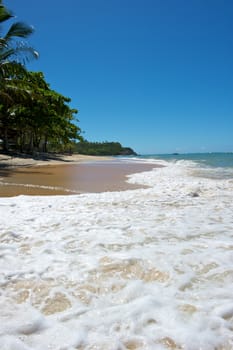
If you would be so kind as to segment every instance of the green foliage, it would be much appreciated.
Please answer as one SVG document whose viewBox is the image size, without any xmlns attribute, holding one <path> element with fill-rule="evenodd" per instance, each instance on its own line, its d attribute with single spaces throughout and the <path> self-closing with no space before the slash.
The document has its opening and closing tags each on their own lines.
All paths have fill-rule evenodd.
<svg viewBox="0 0 233 350">
<path fill-rule="evenodd" d="M 101 143 L 84 141 L 81 135 L 81 130 L 77 125 L 78 120 L 74 118 L 78 111 L 69 107 L 70 99 L 51 89 L 49 85 L 46 81 L 42 72 L 28 72 L 25 67 L 25 63 L 32 58 L 38 58 L 38 53 L 28 45 L 26 40 L 33 32 L 33 28 L 22 22 L 15 22 L 2 34 L 2 24 L 14 17 L 11 11 L 6 8 L 0 0 L 0 139 L 3 143 L 3 150 L 7 152 L 11 149 L 28 153 L 54 151 L 58 152 L 71 151 L 83 154 L 96 155 L 130 155 L 135 153 L 132 149 L 123 147 L 119 142 L 105 142 Z"/>
<path fill-rule="evenodd" d="M 83 141 L 85 142 L 80 142 L 75 144 L 74 149 L 75 152 L 86 155 L 93 155 L 104 156 L 108 155 L 112 156 L 121 155 L 136 155 L 136 154 L 132 149 L 127 147 L 123 147 L 119 142 L 93 142 Z"/>
<path fill-rule="evenodd" d="M 13 148 L 22 152 L 47 151 L 48 149 L 65 151 L 67 147 L 70 149 L 75 140 L 82 140 L 80 127 L 78 127 L 74 116 L 78 111 L 69 107 L 70 99 L 49 88 L 49 84 L 44 79 L 43 73 L 39 72 L 28 72 L 24 65 L 29 59 L 38 57 L 38 53 L 28 45 L 26 40 L 33 32 L 33 28 L 22 22 L 14 22 L 3 36 L 1 31 L 3 26 L 0 26 L 0 138 L 3 142 L 3 150 L 7 152 L 13 147 Z M 0 0 L 0 24 L 3 24 L 14 16 L 2 3 L 2 0 Z"/>
<path fill-rule="evenodd" d="M 16 150 L 32 153 L 38 151 L 47 152 L 48 150 L 59 151 L 65 151 L 67 147 L 70 149 L 73 140 L 82 140 L 80 128 L 75 123 L 75 115 L 78 111 L 70 108 L 68 104 L 70 99 L 49 88 L 49 84 L 44 79 L 43 73 L 39 72 L 28 72 L 20 78 L 22 85 L 28 89 L 24 97 L 19 92 L 17 97 L 16 95 L 12 103 L 3 104 L 4 114 L 0 110 L 0 116 L 4 115 L 4 118 L 0 119 L 0 137 L 4 138 L 4 129 L 3 124 L 7 125 L 9 137 Z"/>
<path fill-rule="evenodd" d="M 0 36 L 0 70 L 2 69 L 2 65 L 6 62 L 20 62 L 24 64 L 27 61 L 32 58 L 38 58 L 38 52 L 28 45 L 27 38 L 35 31 L 32 27 L 22 22 L 14 22 L 6 31 L 5 35 L 0 31 L 1 38 Z M 14 17 L 11 11 L 4 6 L 1 0 L 0 5 L 0 22 L 1 26 L 0 29 L 2 28 L 2 24 Z"/>
</svg>

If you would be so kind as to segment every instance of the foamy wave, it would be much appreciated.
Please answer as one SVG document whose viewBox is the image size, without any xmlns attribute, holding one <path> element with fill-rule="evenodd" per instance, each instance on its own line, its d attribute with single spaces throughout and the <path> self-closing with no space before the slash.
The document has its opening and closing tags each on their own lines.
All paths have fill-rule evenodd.
<svg viewBox="0 0 233 350">
<path fill-rule="evenodd" d="M 0 185 L 3 186 L 11 186 L 31 188 L 40 189 L 50 190 L 59 191 L 74 193 L 78 194 L 77 193 L 77 191 L 73 191 L 73 190 L 57 186 L 38 185 L 31 184 L 17 183 L 10 182 L 0 181 Z"/>
<path fill-rule="evenodd" d="M 134 163 L 153 164 L 167 166 L 165 165 L 169 164 L 166 160 L 151 158 L 136 157 L 132 157 L 126 158 L 128 157 L 117 158 L 121 161 L 119 162 Z"/>
<path fill-rule="evenodd" d="M 191 164 L 177 162 L 152 171 L 129 176 L 129 181 L 150 185 L 150 188 L 131 191 L 51 197 L 30 197 L 0 198 L 0 282 L 1 286 L 0 349 L 110 349 L 145 349 L 226 350 L 233 349 L 233 309 L 232 286 L 233 277 L 232 260 L 232 242 L 233 182 L 229 180 L 219 180 L 193 177 Z"/>
</svg>

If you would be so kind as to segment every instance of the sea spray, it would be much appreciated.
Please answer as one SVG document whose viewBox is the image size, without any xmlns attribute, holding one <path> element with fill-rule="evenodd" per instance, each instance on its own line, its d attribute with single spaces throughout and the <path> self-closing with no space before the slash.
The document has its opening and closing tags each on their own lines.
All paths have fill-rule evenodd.
<svg viewBox="0 0 233 350">
<path fill-rule="evenodd" d="M 31 197 L 23 196 L 0 199 L 0 280 L 1 286 L 0 349 L 109 349 L 181 349 L 194 350 L 233 349 L 233 302 L 232 293 L 233 271 L 232 267 L 233 255 L 233 217 L 233 183 L 231 179 L 210 179 L 194 175 L 195 164 L 183 161 L 173 163 L 162 163 L 167 166 L 131 176 L 127 181 L 148 185 L 148 189 L 119 192 L 50 197 Z"/>
</svg>

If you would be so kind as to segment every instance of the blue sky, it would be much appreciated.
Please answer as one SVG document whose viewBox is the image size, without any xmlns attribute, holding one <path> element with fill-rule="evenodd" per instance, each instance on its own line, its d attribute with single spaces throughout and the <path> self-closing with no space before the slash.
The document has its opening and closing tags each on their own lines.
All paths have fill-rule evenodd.
<svg viewBox="0 0 233 350">
<path fill-rule="evenodd" d="M 38 1 L 23 0 L 5 0 L 4 4 L 14 12 L 18 19 L 35 26 L 35 32 L 29 41 L 40 53 L 40 59 L 31 63 L 28 68 L 35 71 L 42 71 L 53 89 L 72 99 L 71 107 L 78 109 L 79 126 L 85 131 L 84 137 L 91 141 L 118 141 L 142 154 L 151 153 L 233 151 L 233 1 L 229 0 L 45 0 Z"/>
</svg>

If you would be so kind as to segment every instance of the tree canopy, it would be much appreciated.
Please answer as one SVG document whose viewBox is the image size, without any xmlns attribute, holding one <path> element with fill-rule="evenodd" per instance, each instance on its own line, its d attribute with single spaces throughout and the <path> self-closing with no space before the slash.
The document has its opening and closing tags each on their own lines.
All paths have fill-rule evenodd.
<svg viewBox="0 0 233 350">
<path fill-rule="evenodd" d="M 77 152 L 81 154 L 92 155 L 104 156 L 107 155 L 115 156 L 120 155 L 136 155 L 136 153 L 132 149 L 128 147 L 124 147 L 118 142 L 89 142 L 85 140 L 85 141 L 75 144 L 74 149 Z"/>
<path fill-rule="evenodd" d="M 38 52 L 28 44 L 27 39 L 34 31 L 32 27 L 22 22 L 15 22 L 9 26 L 3 34 L 2 29 L 8 21 L 14 18 L 12 12 L 3 5 L 2 0 L 0 0 L 0 109 L 0 139 L 2 143 L 3 150 L 7 152 L 11 149 L 18 150 L 22 152 L 47 151 L 47 150 L 64 151 L 68 147 L 70 148 L 73 140 L 82 140 L 80 128 L 77 125 L 78 120 L 74 118 L 78 111 L 69 107 L 70 99 L 51 89 L 49 85 L 46 81 L 42 72 L 29 72 L 26 68 L 26 63 L 33 58 L 38 58 Z"/>
<path fill-rule="evenodd" d="M 0 146 L 4 152 L 15 151 L 32 154 L 35 152 L 62 152 L 70 150 L 83 154 L 100 155 L 128 155 L 137 154 L 130 148 L 122 147 L 119 142 L 89 142 L 83 139 L 76 117 L 78 110 L 73 109 L 69 106 L 70 98 L 64 96 L 56 91 L 51 89 L 42 72 L 32 72 L 27 70 L 26 63 L 32 59 L 37 59 L 39 56 L 38 52 L 30 46 L 27 40 L 34 32 L 34 28 L 22 22 L 8 23 L 14 19 L 13 13 L 4 5 L 2 0 L 0 0 Z"/>
</svg>

